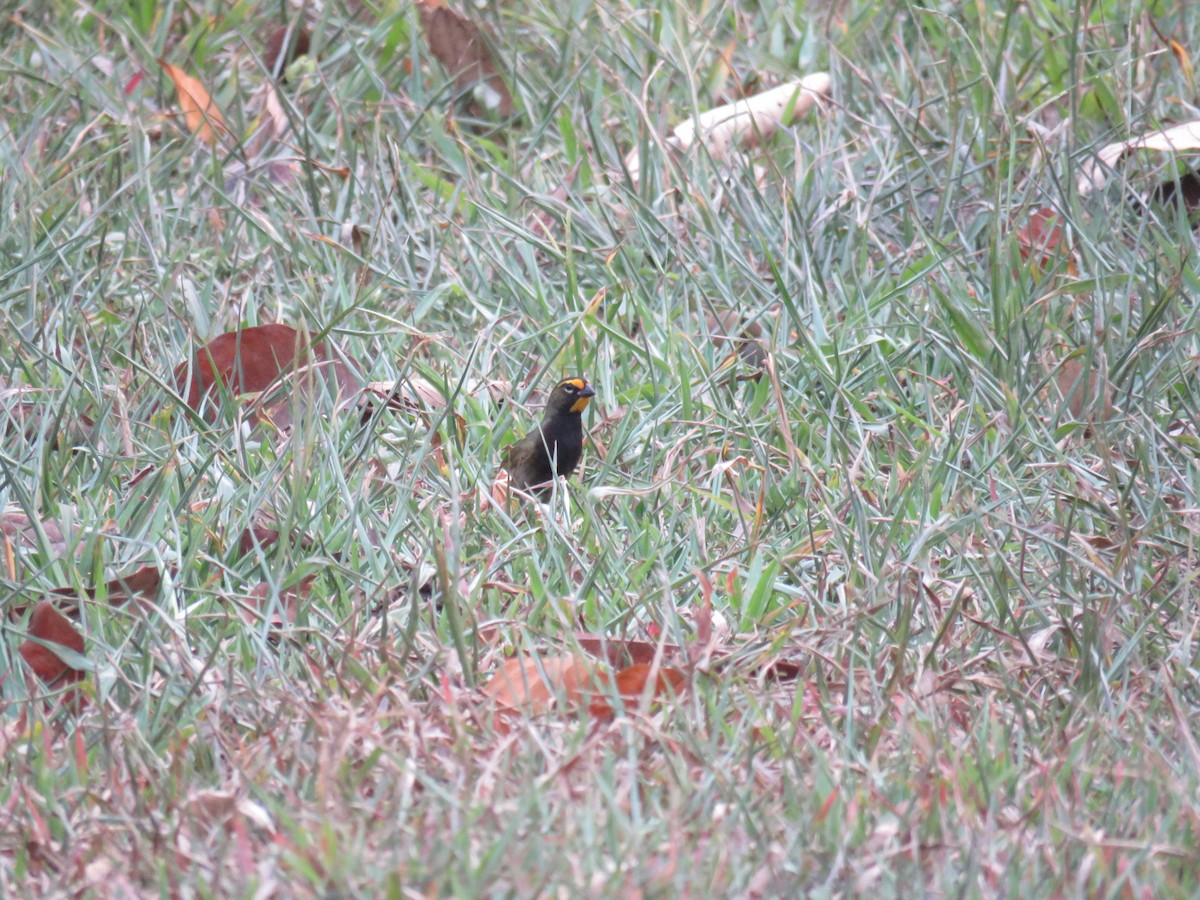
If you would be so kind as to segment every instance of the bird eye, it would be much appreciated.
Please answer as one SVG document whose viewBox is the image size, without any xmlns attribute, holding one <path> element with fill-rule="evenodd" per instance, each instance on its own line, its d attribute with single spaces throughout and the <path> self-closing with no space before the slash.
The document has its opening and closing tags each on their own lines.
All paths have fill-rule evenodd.
<svg viewBox="0 0 1200 900">
<path fill-rule="evenodd" d="M 566 383 L 565 387 L 568 392 L 573 393 L 577 393 L 578 389 L 574 385 L 570 383 Z"/>
</svg>

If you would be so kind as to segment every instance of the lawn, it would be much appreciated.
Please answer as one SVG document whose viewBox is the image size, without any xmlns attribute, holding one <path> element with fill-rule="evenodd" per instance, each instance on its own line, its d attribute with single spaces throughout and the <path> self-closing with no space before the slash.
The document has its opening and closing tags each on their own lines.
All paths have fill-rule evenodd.
<svg viewBox="0 0 1200 900">
<path fill-rule="evenodd" d="M 1200 893 L 1200 351 L 1192 151 L 1123 153 L 1094 183 L 1085 176 L 1101 146 L 1200 117 L 1191 55 L 1200 47 L 1200 7 L 1158 3 L 1012 4 L 579 2 L 319 4 L 53 0 L 10 7 L 0 23 L 0 425 L 0 604 L 0 896 L 368 897 L 483 896 L 1195 896 Z M 173 373 L 218 334 L 270 323 L 288 324 L 344 360 L 370 388 L 349 410 L 320 385 L 285 390 L 274 410 L 222 390 L 197 414 Z M 583 374 L 594 386 L 582 467 L 542 505 L 505 494 L 496 480 L 503 448 L 533 428 L 556 381 Z M 668 135 L 707 110 L 815 73 L 829 73 L 829 98 L 724 152 L 709 140 L 681 150 Z M 507 696 L 494 678 L 520 670 L 541 694 Z M 310 52 L 291 61 L 279 48 L 301 29 Z M 458 52 L 486 61 L 480 73 L 455 77 Z"/>
</svg>

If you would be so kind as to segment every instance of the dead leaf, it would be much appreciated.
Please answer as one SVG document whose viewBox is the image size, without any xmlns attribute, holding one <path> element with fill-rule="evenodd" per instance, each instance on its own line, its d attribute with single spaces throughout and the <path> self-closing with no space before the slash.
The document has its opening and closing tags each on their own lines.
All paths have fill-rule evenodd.
<svg viewBox="0 0 1200 900">
<path fill-rule="evenodd" d="M 1118 162 L 1127 154 L 1140 150 L 1148 150 L 1169 153 L 1200 149 L 1200 120 L 1192 120 L 1168 128 L 1151 131 L 1130 139 L 1109 144 L 1102 148 L 1094 158 L 1083 163 L 1080 167 L 1077 183 L 1080 194 L 1085 195 L 1105 185 Z"/>
<path fill-rule="evenodd" d="M 46 543 L 43 549 L 52 557 L 58 557 L 64 555 L 67 549 L 67 542 L 60 526 L 54 520 L 45 520 L 35 521 L 23 513 L 12 511 L 4 511 L 0 516 L 0 530 L 9 549 L 36 550 L 42 546 L 41 539 L 43 535 Z M 82 543 L 76 543 L 76 553 L 82 552 Z"/>
<path fill-rule="evenodd" d="M 285 84 L 287 69 L 296 59 L 309 53 L 311 36 L 307 28 L 301 25 L 294 24 L 290 26 L 280 26 L 269 35 L 265 43 L 263 54 L 263 62 L 268 72 Z"/>
<path fill-rule="evenodd" d="M 1085 370 L 1085 360 L 1079 357 L 1071 357 L 1061 363 L 1054 379 L 1060 396 L 1065 400 L 1067 408 L 1074 419 L 1082 421 L 1106 420 L 1112 417 L 1114 409 L 1112 388 L 1105 374 L 1094 365 Z"/>
<path fill-rule="evenodd" d="M 43 600 L 37 604 L 31 616 L 27 630 L 30 637 L 66 648 L 82 656 L 85 651 L 84 639 L 69 620 L 56 610 L 52 602 Z M 76 682 L 84 678 L 85 672 L 72 667 L 50 648 L 27 638 L 17 649 L 26 662 L 42 681 L 51 686 Z"/>
<path fill-rule="evenodd" d="M 489 112 L 498 111 L 501 117 L 506 118 L 512 114 L 513 99 L 490 50 L 484 35 L 478 26 L 447 6 L 440 0 L 418 0 L 417 7 L 425 37 L 431 53 L 445 68 L 454 79 L 456 86 L 463 91 L 474 88 L 475 105 Z"/>
<path fill-rule="evenodd" d="M 184 70 L 161 59 L 156 60 L 172 80 L 189 131 L 195 135 L 197 139 L 211 147 L 216 145 L 220 137 L 228 135 L 228 129 L 220 112 L 203 83 L 199 80 L 187 74 Z"/>
<path fill-rule="evenodd" d="M 595 662 L 576 655 L 541 657 L 519 657 L 508 660 L 495 674 L 485 687 L 483 692 L 499 707 L 534 714 L 544 713 L 553 707 L 560 695 L 568 708 L 578 707 L 585 691 L 593 691 L 598 687 L 603 676 L 599 675 Z"/>
<path fill-rule="evenodd" d="M 289 427 L 295 400 L 312 401 L 327 377 L 331 381 L 339 403 L 358 396 L 361 390 L 361 381 L 355 364 L 331 357 L 324 342 L 312 345 L 308 334 L 281 324 L 268 324 L 226 333 L 216 338 L 175 369 L 173 382 L 189 407 L 199 412 L 206 397 L 219 407 L 225 396 L 264 392 L 273 387 L 288 388 L 281 399 L 272 392 L 259 407 L 259 412 L 281 428 Z"/>
<path fill-rule="evenodd" d="M 276 830 L 273 821 L 265 808 L 246 797 L 239 797 L 231 791 L 201 790 L 189 795 L 185 807 L 189 821 L 206 828 L 219 826 L 232 831 L 238 817 L 249 821 L 260 829 L 273 834 Z"/>
<path fill-rule="evenodd" d="M 278 632 L 285 627 L 294 625 L 297 619 L 302 605 L 311 595 L 312 586 L 319 573 L 312 573 L 295 584 L 280 591 L 278 595 L 278 607 L 272 601 L 272 586 L 265 582 L 256 585 L 249 593 L 246 604 L 239 607 L 243 619 L 252 625 L 257 625 L 267 620 L 271 630 L 271 640 L 278 640 Z"/>
<path fill-rule="evenodd" d="M 706 315 L 706 322 L 713 345 L 718 348 L 727 343 L 731 344 L 737 354 L 749 368 L 756 370 L 755 375 L 746 376 L 758 381 L 762 376 L 762 370 L 766 361 L 766 352 L 761 342 L 763 330 L 760 324 L 754 321 L 743 322 L 737 314 L 731 311 L 724 311 L 719 313 Z M 723 368 L 733 362 L 733 355 L 721 364 Z"/>
<path fill-rule="evenodd" d="M 649 692 L 650 699 L 679 695 L 684 691 L 687 681 L 686 675 L 679 669 L 667 667 L 660 668 L 656 673 L 653 664 L 637 663 L 616 673 L 612 680 L 616 691 L 622 698 L 626 704 L 635 704 L 645 695 L 652 676 L 654 677 L 653 687 Z M 612 716 L 614 711 L 607 698 L 599 695 L 591 704 L 589 711 L 596 716 Z"/>
<path fill-rule="evenodd" d="M 244 529 L 239 537 L 239 555 L 246 555 L 258 547 L 265 550 L 279 540 L 280 532 L 273 529 L 256 526 L 252 526 Z"/>
<path fill-rule="evenodd" d="M 831 80 L 827 73 L 816 73 L 752 96 L 706 111 L 677 125 L 665 143 L 669 150 L 682 154 L 699 145 L 704 146 L 714 162 L 724 160 L 737 144 L 749 145 L 769 137 L 781 127 L 785 127 L 830 94 Z M 635 182 L 640 174 L 640 151 L 636 148 L 625 157 L 625 165 Z"/>
<path fill-rule="evenodd" d="M 1017 230 L 1015 238 L 1022 260 L 1028 262 L 1036 275 L 1052 270 L 1057 261 L 1065 258 L 1068 273 L 1074 277 L 1078 276 L 1075 254 L 1066 241 L 1061 218 L 1053 209 L 1043 208 L 1034 211 L 1026 224 Z"/>
<path fill-rule="evenodd" d="M 614 668 L 619 670 L 634 664 L 651 664 L 661 653 L 664 659 L 683 659 L 683 650 L 679 645 L 645 640 L 615 638 L 578 631 L 572 638 L 583 651 L 608 661 Z"/>
</svg>

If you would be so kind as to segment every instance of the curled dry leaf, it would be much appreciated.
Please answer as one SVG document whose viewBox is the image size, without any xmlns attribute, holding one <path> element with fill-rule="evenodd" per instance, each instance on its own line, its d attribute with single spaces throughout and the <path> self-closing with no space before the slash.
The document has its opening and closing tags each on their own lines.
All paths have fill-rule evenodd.
<svg viewBox="0 0 1200 900">
<path fill-rule="evenodd" d="M 806 113 L 819 100 L 829 95 L 832 81 L 827 73 L 816 73 L 747 98 L 706 111 L 677 125 L 666 143 L 669 149 L 682 153 L 700 144 L 716 162 L 725 159 L 736 145 L 768 139 L 778 129 L 788 125 L 796 118 Z M 637 179 L 640 174 L 640 160 L 636 148 L 626 156 L 625 165 L 632 178 Z"/>
<path fill-rule="evenodd" d="M 94 432 L 95 424 L 91 417 L 78 412 L 71 418 L 65 417 L 49 390 L 25 386 L 10 386 L 0 378 L 0 432 L 7 438 L 13 438 L 20 434 L 26 441 L 37 441 L 42 434 L 49 440 L 53 449 L 60 450 L 67 446 L 75 446 L 95 442 L 98 436 Z"/>
<path fill-rule="evenodd" d="M 34 520 L 20 512 L 8 510 L 0 514 L 0 532 L 8 545 L 24 550 L 33 550 L 42 546 L 41 536 L 45 536 L 45 551 L 52 556 L 63 556 L 67 549 L 67 541 L 59 524 L 52 520 Z M 77 543 L 75 549 L 77 554 L 83 550 L 82 545 Z"/>
<path fill-rule="evenodd" d="M 460 90 L 474 89 L 475 100 L 487 111 L 498 111 L 502 117 L 507 117 L 512 113 L 513 99 L 490 50 L 484 35 L 478 26 L 447 6 L 440 0 L 418 0 L 417 6 L 426 41 L 433 56 L 447 69 Z"/>
<path fill-rule="evenodd" d="M 1078 276 L 1075 254 L 1066 240 L 1060 217 L 1053 209 L 1041 208 L 1033 212 L 1026 224 L 1017 230 L 1015 237 L 1022 260 L 1028 262 L 1034 273 L 1038 275 L 1051 270 L 1058 260 L 1065 258 L 1068 272 L 1073 276 Z"/>
<path fill-rule="evenodd" d="M 1106 420 L 1112 417 L 1114 409 L 1112 388 L 1105 373 L 1097 366 L 1087 366 L 1084 359 L 1077 357 L 1065 359 L 1059 366 L 1054 379 L 1059 393 L 1074 419 L 1082 421 Z"/>
<path fill-rule="evenodd" d="M 1200 120 L 1194 120 L 1163 129 L 1157 129 L 1127 140 L 1111 143 L 1102 148 L 1093 159 L 1088 160 L 1080 166 L 1077 183 L 1080 194 L 1085 195 L 1104 186 L 1117 163 L 1127 154 L 1140 150 L 1148 150 L 1166 153 L 1178 153 L 1183 151 L 1200 150 Z"/>
<path fill-rule="evenodd" d="M 270 814 L 260 804 L 245 797 L 239 797 L 231 791 L 203 790 L 192 793 L 188 798 L 185 807 L 189 820 L 202 827 L 220 826 L 232 830 L 235 818 L 239 816 L 272 835 L 276 829 Z"/>
<path fill-rule="evenodd" d="M 257 526 L 244 528 L 240 535 L 238 543 L 239 555 L 245 555 L 251 552 L 257 547 L 265 550 L 279 540 L 280 532 L 269 528 Z"/>
<path fill-rule="evenodd" d="M 259 393 L 276 386 L 288 389 L 281 398 L 270 395 L 274 402 L 263 406 L 261 411 L 281 428 L 291 424 L 292 398 L 302 401 L 314 400 L 326 378 L 330 380 L 339 402 L 359 395 L 361 380 L 352 364 L 331 356 L 324 342 L 312 344 L 308 334 L 280 323 L 246 328 L 220 335 L 175 369 L 174 383 L 190 408 L 199 412 L 206 397 L 219 405 L 227 395 Z"/>
<path fill-rule="evenodd" d="M 51 602 L 43 600 L 37 604 L 31 616 L 28 627 L 30 637 L 61 646 L 82 656 L 86 650 L 83 637 L 69 620 L 55 609 Z M 51 648 L 28 638 L 18 648 L 20 654 L 39 678 L 48 685 L 66 684 L 81 680 L 85 673 L 66 662 Z"/>
<path fill-rule="evenodd" d="M 170 78 L 174 86 L 189 131 L 195 135 L 197 139 L 211 147 L 218 142 L 219 138 L 228 134 L 228 129 L 220 112 L 208 91 L 201 81 L 187 74 L 184 70 L 161 59 L 156 60 Z"/>
<path fill-rule="evenodd" d="M 677 644 L 635 639 L 616 638 L 584 632 L 576 632 L 573 639 L 583 651 L 606 660 L 616 669 L 622 669 L 634 664 L 651 664 L 661 653 L 664 659 L 682 659 L 684 650 Z"/>
</svg>

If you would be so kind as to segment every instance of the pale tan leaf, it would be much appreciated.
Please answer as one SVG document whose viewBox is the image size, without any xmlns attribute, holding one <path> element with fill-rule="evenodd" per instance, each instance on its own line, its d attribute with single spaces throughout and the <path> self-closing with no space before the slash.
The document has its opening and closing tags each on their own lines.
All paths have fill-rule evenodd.
<svg viewBox="0 0 1200 900">
<path fill-rule="evenodd" d="M 1193 120 L 1164 129 L 1158 129 L 1127 140 L 1111 143 L 1102 148 L 1093 159 L 1087 160 L 1080 166 L 1077 182 L 1079 193 L 1085 195 L 1104 186 L 1117 162 L 1127 154 L 1139 150 L 1149 150 L 1167 153 L 1175 153 L 1192 150 L 1200 150 L 1200 120 Z"/>
<path fill-rule="evenodd" d="M 724 160 L 735 146 L 750 144 L 769 137 L 777 130 L 807 112 L 819 100 L 828 96 L 831 88 L 831 77 L 826 73 L 815 73 L 750 97 L 706 111 L 677 125 L 667 141 L 668 148 L 683 153 L 698 145 L 703 145 L 715 161 Z M 635 180 L 640 174 L 640 160 L 636 147 L 626 158 L 626 167 Z"/>
</svg>

